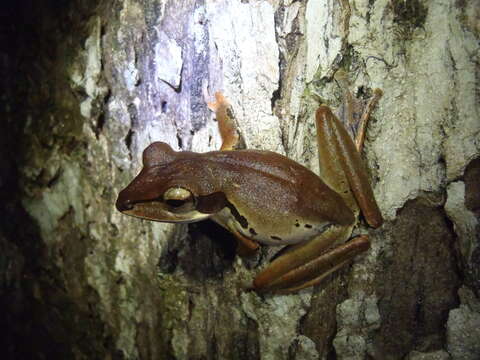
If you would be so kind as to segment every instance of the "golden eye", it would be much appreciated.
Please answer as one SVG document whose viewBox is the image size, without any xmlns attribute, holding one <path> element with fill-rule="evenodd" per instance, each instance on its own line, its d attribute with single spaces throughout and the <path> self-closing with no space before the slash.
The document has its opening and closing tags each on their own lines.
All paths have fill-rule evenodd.
<svg viewBox="0 0 480 360">
<path fill-rule="evenodd" d="M 164 193 L 163 198 L 164 202 L 170 207 L 174 210 L 178 211 L 181 210 L 189 210 L 193 209 L 194 205 L 194 199 L 193 194 L 189 191 L 183 188 L 176 187 L 174 188 L 170 188 Z"/>
</svg>

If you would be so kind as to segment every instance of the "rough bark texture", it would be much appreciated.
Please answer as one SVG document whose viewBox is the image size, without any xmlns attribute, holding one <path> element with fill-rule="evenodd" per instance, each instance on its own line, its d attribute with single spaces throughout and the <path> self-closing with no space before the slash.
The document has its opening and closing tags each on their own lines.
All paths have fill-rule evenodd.
<svg viewBox="0 0 480 360">
<path fill-rule="evenodd" d="M 329 0 L 292 1 L 158 0 L 49 1 L 1 4 L 0 45 L 1 75 L 0 192 L 1 203 L 0 252 L 1 352 L 3 359 L 461 359 L 480 359 L 480 211 L 479 28 L 480 10 L 477 1 Z M 370 124 L 363 156 L 369 166 L 375 193 L 387 222 L 375 231 L 360 223 L 355 232 L 369 232 L 373 247 L 349 267 L 331 276 L 319 286 L 290 296 L 260 295 L 244 291 L 256 272 L 272 255 L 271 249 L 263 249 L 252 260 L 235 257 L 233 237 L 211 222 L 177 226 L 148 222 L 123 216 L 113 208 L 117 193 L 139 171 L 142 150 L 153 141 L 165 141 L 177 149 L 203 151 L 219 148 L 220 140 L 213 116 L 206 106 L 203 90 L 223 92 L 231 102 L 247 147 L 278 151 L 318 171 L 312 113 L 321 102 L 342 109 L 342 92 L 333 76 L 339 70 L 346 71 L 354 96 L 365 102 L 377 87 L 385 92 Z"/>
</svg>

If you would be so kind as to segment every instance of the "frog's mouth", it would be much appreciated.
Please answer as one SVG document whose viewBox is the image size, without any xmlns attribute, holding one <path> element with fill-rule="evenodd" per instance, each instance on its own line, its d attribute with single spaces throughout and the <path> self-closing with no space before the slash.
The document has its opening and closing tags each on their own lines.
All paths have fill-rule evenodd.
<svg viewBox="0 0 480 360">
<path fill-rule="evenodd" d="M 116 206 L 119 211 L 126 215 L 149 220 L 155 221 L 177 223 L 189 223 L 203 220 L 211 216 L 211 214 L 203 213 L 193 208 L 187 209 L 183 209 L 184 211 L 179 207 L 173 207 L 163 202 L 159 201 L 131 202 L 128 201 L 122 202 L 117 201 Z"/>
</svg>

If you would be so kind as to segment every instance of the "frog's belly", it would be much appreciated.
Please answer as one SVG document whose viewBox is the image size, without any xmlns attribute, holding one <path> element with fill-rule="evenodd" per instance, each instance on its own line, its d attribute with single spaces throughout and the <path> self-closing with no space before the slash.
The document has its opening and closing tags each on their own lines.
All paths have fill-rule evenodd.
<svg viewBox="0 0 480 360">
<path fill-rule="evenodd" d="M 212 219 L 230 231 L 236 231 L 246 237 L 266 245 L 283 245 L 294 244 L 311 239 L 325 231 L 332 224 L 327 222 L 314 224 L 295 217 L 291 220 L 277 219 L 276 223 L 267 223 L 246 218 L 242 216 L 239 218 L 238 214 L 233 214 L 229 208 L 226 208 L 211 217 Z"/>
</svg>

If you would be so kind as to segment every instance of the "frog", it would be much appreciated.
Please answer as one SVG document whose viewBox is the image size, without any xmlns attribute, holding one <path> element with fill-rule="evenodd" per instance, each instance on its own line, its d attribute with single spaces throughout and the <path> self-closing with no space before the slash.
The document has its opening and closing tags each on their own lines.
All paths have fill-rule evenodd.
<svg viewBox="0 0 480 360">
<path fill-rule="evenodd" d="M 377 228 L 383 224 L 383 218 L 375 198 L 361 154 L 369 114 L 382 94 L 380 89 L 374 89 L 374 95 L 366 106 L 367 113 L 358 120 L 348 119 L 349 123 L 355 123 L 360 131 L 352 136 L 344 125 L 328 106 L 320 105 L 315 113 L 318 153 L 321 176 L 288 157 L 272 151 L 241 148 L 242 140 L 232 107 L 222 92 L 215 92 L 215 101 L 207 103 L 208 108 L 214 112 L 222 141 L 220 150 L 201 153 L 190 151 L 176 151 L 165 142 L 153 142 L 142 152 L 143 169 L 119 194 L 116 203 L 117 210 L 126 215 L 158 222 L 184 224 L 210 219 L 229 231 L 238 241 L 240 252 L 244 254 L 255 253 L 260 246 L 283 246 L 282 252 L 255 276 L 249 288 L 259 292 L 292 293 L 319 283 L 332 273 L 352 262 L 355 257 L 370 248 L 369 235 L 350 237 L 361 213 L 370 227 Z"/>
</svg>

